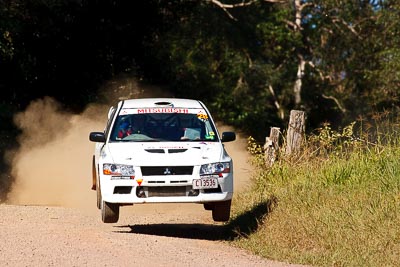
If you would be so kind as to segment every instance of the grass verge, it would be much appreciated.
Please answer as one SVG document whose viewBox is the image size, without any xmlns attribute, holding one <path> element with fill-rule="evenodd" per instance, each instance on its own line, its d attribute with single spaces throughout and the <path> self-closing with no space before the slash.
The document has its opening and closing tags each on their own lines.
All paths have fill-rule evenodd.
<svg viewBox="0 0 400 267">
<path fill-rule="evenodd" d="M 338 134 L 335 146 L 330 142 L 323 143 L 314 139 L 301 157 L 304 160 L 296 162 L 281 157 L 270 169 L 264 168 L 261 149 L 250 142 L 254 156 L 254 163 L 258 170 L 253 180 L 253 187 L 248 191 L 234 197 L 233 216 L 229 224 L 235 233 L 232 243 L 267 258 L 282 261 L 319 266 L 400 266 L 400 148 L 395 140 L 384 145 L 369 146 L 348 138 L 353 135 L 351 131 L 343 134 Z M 261 212 L 254 212 L 264 206 Z M 321 139 L 322 131 L 317 139 Z"/>
</svg>

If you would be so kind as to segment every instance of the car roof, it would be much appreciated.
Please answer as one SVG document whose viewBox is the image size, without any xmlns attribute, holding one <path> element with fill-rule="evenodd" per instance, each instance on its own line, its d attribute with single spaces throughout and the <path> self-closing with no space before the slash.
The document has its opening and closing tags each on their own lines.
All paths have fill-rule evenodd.
<svg viewBox="0 0 400 267">
<path fill-rule="evenodd" d="M 123 109 L 136 108 L 151 108 L 163 107 L 186 108 L 204 108 L 204 107 L 201 101 L 192 99 L 174 98 L 140 98 L 136 99 L 129 99 L 121 101 L 122 107 Z"/>
</svg>

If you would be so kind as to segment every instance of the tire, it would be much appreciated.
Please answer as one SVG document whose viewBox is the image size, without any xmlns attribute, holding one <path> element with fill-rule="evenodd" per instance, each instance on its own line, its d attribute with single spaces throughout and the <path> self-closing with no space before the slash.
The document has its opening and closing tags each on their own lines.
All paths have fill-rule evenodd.
<svg viewBox="0 0 400 267">
<path fill-rule="evenodd" d="M 101 207 L 102 221 L 105 223 L 115 223 L 118 221 L 119 217 L 119 208 L 120 208 L 119 204 L 115 203 L 111 203 L 103 201 L 100 203 L 102 203 Z"/>
<path fill-rule="evenodd" d="M 213 210 L 214 204 L 212 203 L 203 203 L 204 209 L 207 210 Z"/>
<path fill-rule="evenodd" d="M 97 182 L 96 184 L 97 178 L 96 170 L 95 161 L 95 156 L 93 156 L 92 159 L 92 188 L 90 189 L 95 190 L 96 190 L 96 186 Z"/>
<path fill-rule="evenodd" d="M 102 199 L 100 185 L 98 182 L 96 186 L 97 203 L 97 208 L 100 209 L 101 209 L 102 203 Z"/>
<path fill-rule="evenodd" d="M 215 202 L 212 211 L 212 216 L 214 221 L 219 222 L 224 222 L 228 221 L 230 217 L 231 201 L 232 200 L 227 200 L 229 201 Z"/>
</svg>

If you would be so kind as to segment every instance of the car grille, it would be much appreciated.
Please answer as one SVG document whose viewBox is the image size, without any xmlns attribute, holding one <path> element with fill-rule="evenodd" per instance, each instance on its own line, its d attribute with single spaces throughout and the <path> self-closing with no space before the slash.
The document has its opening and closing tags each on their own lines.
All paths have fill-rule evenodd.
<svg viewBox="0 0 400 267">
<path fill-rule="evenodd" d="M 156 176 L 169 175 L 192 175 L 193 171 L 193 166 L 164 166 L 162 167 L 141 167 L 141 171 L 143 176 L 153 176 L 158 175 Z"/>
<path fill-rule="evenodd" d="M 186 194 L 187 188 L 184 186 L 170 186 L 168 187 L 148 187 L 148 197 L 171 197 L 182 196 L 186 196 Z"/>
</svg>

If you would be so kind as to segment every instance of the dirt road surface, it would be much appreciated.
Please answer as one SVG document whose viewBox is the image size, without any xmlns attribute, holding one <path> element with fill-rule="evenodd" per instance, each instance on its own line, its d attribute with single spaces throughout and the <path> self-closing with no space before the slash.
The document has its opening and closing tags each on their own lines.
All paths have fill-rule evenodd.
<svg viewBox="0 0 400 267">
<path fill-rule="evenodd" d="M 211 211 L 206 211 L 201 204 L 150 204 L 121 207 L 119 222 L 114 224 L 105 224 L 101 222 L 100 212 L 96 207 L 96 193 L 90 190 L 90 173 L 81 177 L 63 177 L 64 181 L 80 178 L 73 183 L 77 190 L 60 183 L 51 187 L 46 187 L 60 175 L 67 172 L 66 166 L 78 166 L 81 162 L 68 163 L 67 159 L 62 159 L 64 164 L 56 169 L 56 165 L 48 165 L 53 155 L 48 148 L 44 154 L 50 155 L 42 161 L 48 164 L 38 170 L 39 176 L 31 176 L 30 181 L 35 182 L 35 186 L 25 185 L 24 191 L 19 194 L 20 203 L 0 204 L 0 266 L 201 266 L 293 266 L 288 264 L 266 260 L 230 246 L 224 237 L 225 225 L 211 221 Z M 246 148 L 234 149 L 233 144 L 227 144 L 228 151 L 235 160 L 235 187 L 237 191 L 244 190 L 249 182 L 250 170 L 245 154 Z M 68 203 L 58 205 L 42 203 L 58 203 L 53 195 L 58 195 L 60 199 L 72 193 L 76 194 L 69 197 Z M 83 157 L 88 159 L 82 168 L 90 170 L 90 151 Z M 27 175 L 32 175 L 33 165 L 23 169 Z M 236 145 L 246 146 L 246 140 L 237 140 Z M 54 166 L 54 174 L 50 175 L 49 166 Z M 54 144 L 51 145 L 57 151 L 64 151 Z M 38 157 L 33 154 L 29 162 Z M 79 205 L 67 206 L 77 201 Z M 36 168 L 41 168 L 35 163 Z M 18 185 L 18 190 L 23 185 Z"/>
<path fill-rule="evenodd" d="M 185 205 L 150 205 L 133 207 L 125 207 L 121 209 L 122 214 L 119 222 L 115 224 L 102 224 L 99 212 L 59 207 L 0 205 L 0 266 L 277 266 L 290 266 L 287 264 L 265 260 L 230 246 L 220 238 L 225 226 L 211 221 L 209 212 L 205 211 L 202 206 L 189 204 Z"/>
</svg>

